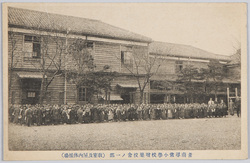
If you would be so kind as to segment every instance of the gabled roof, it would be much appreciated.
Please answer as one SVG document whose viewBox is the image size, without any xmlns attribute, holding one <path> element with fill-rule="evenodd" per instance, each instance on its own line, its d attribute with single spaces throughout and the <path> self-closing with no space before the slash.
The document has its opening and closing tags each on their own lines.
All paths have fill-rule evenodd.
<svg viewBox="0 0 250 163">
<path fill-rule="evenodd" d="M 145 42 L 147 43 L 152 42 L 152 39 L 132 32 L 110 25 L 105 23 L 98 20 L 95 20 L 77 17 L 62 15 L 43 12 L 24 9 L 9 7 L 8 10 L 8 22 L 9 26 L 32 29 L 47 30 L 53 30 L 61 32 L 67 32 L 69 29 L 71 33 L 81 35 L 93 36 L 105 38 L 118 39 L 132 41 Z"/>
<path fill-rule="evenodd" d="M 235 54 L 234 54 L 230 56 L 231 60 L 228 64 L 228 66 L 238 66 L 242 63 L 240 63 L 241 57 L 241 49 L 238 49 Z"/>
<path fill-rule="evenodd" d="M 227 61 L 227 62 L 231 60 L 229 56 L 221 55 L 208 52 L 204 50 L 187 45 L 177 44 L 162 42 L 151 42 L 149 46 L 149 51 L 151 54 L 158 55 L 168 56 L 177 57 L 193 58 L 198 59 L 215 59 L 223 61 Z"/>
</svg>

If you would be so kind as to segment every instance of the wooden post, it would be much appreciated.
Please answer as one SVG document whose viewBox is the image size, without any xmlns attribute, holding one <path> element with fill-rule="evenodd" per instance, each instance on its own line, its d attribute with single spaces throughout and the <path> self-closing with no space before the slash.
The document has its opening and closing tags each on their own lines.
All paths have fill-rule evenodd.
<svg viewBox="0 0 250 163">
<path fill-rule="evenodd" d="M 106 90 L 105 92 L 105 104 L 108 104 L 108 98 L 107 95 L 108 97 L 108 92 Z"/>
<path fill-rule="evenodd" d="M 66 61 L 68 52 L 68 39 L 69 29 L 67 29 L 66 40 L 65 39 L 66 50 L 64 58 L 64 67 L 65 71 L 64 84 L 64 103 L 66 106 L 67 102 L 67 65 Z"/>
<path fill-rule="evenodd" d="M 229 96 L 230 98 L 229 92 L 229 88 L 227 88 L 227 103 L 228 101 L 227 105 L 229 106 Z"/>
<path fill-rule="evenodd" d="M 110 92 L 108 92 L 108 104 L 110 104 Z"/>
<path fill-rule="evenodd" d="M 86 87 L 84 88 L 85 92 L 85 96 L 84 99 L 85 97 L 85 102 L 87 102 L 87 88 Z"/>
<path fill-rule="evenodd" d="M 237 88 L 235 88 L 235 96 L 237 99 L 238 95 Z"/>
</svg>

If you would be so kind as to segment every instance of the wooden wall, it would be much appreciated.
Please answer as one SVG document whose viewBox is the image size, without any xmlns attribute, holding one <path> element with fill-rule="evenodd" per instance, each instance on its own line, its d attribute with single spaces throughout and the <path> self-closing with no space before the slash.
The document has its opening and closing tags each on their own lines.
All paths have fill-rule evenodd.
<svg viewBox="0 0 250 163">
<path fill-rule="evenodd" d="M 22 92 L 20 79 L 17 74 L 17 72 L 40 71 L 41 67 L 41 59 L 29 58 L 25 57 L 24 44 L 24 33 L 14 33 L 14 40 L 16 41 L 16 45 L 14 53 L 14 65 L 15 70 L 12 77 L 12 85 L 10 97 L 10 104 L 12 100 L 15 103 L 20 104 L 22 99 Z M 103 66 L 110 65 L 111 71 L 115 71 L 121 73 L 130 74 L 130 72 L 122 69 L 121 64 L 121 46 L 127 46 L 113 43 L 94 42 L 93 52 L 94 62 L 96 65 L 96 71 L 103 69 Z M 64 99 L 64 87 L 65 81 L 63 76 L 57 76 L 53 81 L 48 88 L 48 92 L 46 95 L 44 103 L 57 104 L 63 104 L 64 100 L 63 101 L 62 96 Z M 73 84 L 67 83 L 67 103 L 78 103 L 76 86 Z M 133 84 L 137 84 L 137 81 L 130 76 L 126 76 L 120 77 L 118 78 L 111 84 L 115 91 L 115 86 L 119 83 Z M 69 53 L 66 57 L 62 56 L 62 70 L 64 70 L 64 61 L 67 61 L 67 69 L 75 70 L 75 62 L 72 56 L 71 57 Z M 51 57 L 55 56 L 57 44 L 52 40 L 48 45 L 48 55 Z M 148 47 L 133 46 L 133 53 L 140 55 L 147 54 Z M 11 49 L 12 49 L 11 45 L 12 43 L 9 38 L 9 52 L 8 56 L 10 65 Z M 45 68 L 47 68 L 51 62 L 51 61 L 47 55 Z M 53 64 L 51 64 L 48 70 L 56 70 Z M 53 74 L 47 73 L 47 80 L 49 81 Z M 68 39 L 68 45 L 72 43 L 75 39 Z M 56 61 L 57 63 L 60 57 L 56 57 Z M 65 40 L 62 39 L 62 44 L 65 44 Z M 16 93 L 13 93 L 14 101 L 12 99 L 12 92 Z"/>
</svg>

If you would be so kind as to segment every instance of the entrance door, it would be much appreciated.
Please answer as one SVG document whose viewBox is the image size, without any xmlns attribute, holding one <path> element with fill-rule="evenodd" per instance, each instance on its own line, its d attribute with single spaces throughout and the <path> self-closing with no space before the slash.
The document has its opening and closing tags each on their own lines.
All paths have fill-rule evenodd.
<svg viewBox="0 0 250 163">
<path fill-rule="evenodd" d="M 41 79 L 22 79 L 22 104 L 31 104 L 33 105 L 38 103 L 39 102 L 39 98 L 41 85 Z"/>
<path fill-rule="evenodd" d="M 125 104 L 134 103 L 135 98 L 134 100 L 134 94 L 136 90 L 136 88 L 123 88 L 120 90 L 121 98 L 123 99 L 122 103 Z"/>
<path fill-rule="evenodd" d="M 125 104 L 129 104 L 130 102 L 130 95 L 128 94 L 122 94 L 121 97 L 123 100 L 123 102 L 121 103 Z"/>
<path fill-rule="evenodd" d="M 165 94 L 150 94 L 150 102 L 153 104 L 160 104 L 164 103 L 164 100 Z"/>
</svg>

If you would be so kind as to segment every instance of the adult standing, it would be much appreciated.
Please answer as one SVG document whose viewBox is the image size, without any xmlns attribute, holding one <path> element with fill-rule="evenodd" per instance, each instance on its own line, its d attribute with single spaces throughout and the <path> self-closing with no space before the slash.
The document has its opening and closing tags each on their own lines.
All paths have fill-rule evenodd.
<svg viewBox="0 0 250 163">
<path fill-rule="evenodd" d="M 29 128 L 31 126 L 32 120 L 32 108 L 31 110 L 30 106 L 26 109 L 25 114 L 26 120 L 26 124 Z"/>
<path fill-rule="evenodd" d="M 78 123 L 83 123 L 83 109 L 81 106 L 81 109 L 78 105 L 77 107 L 77 117 Z"/>
<path fill-rule="evenodd" d="M 240 98 L 237 97 L 235 103 L 235 107 L 237 112 L 237 116 L 240 117 L 241 113 L 241 102 Z"/>
<path fill-rule="evenodd" d="M 42 123 L 42 111 L 40 106 L 38 106 L 37 111 L 37 116 L 36 123 L 39 127 Z"/>
<path fill-rule="evenodd" d="M 228 115 L 229 113 L 232 117 L 234 114 L 234 103 L 231 98 L 228 105 Z"/>
</svg>

